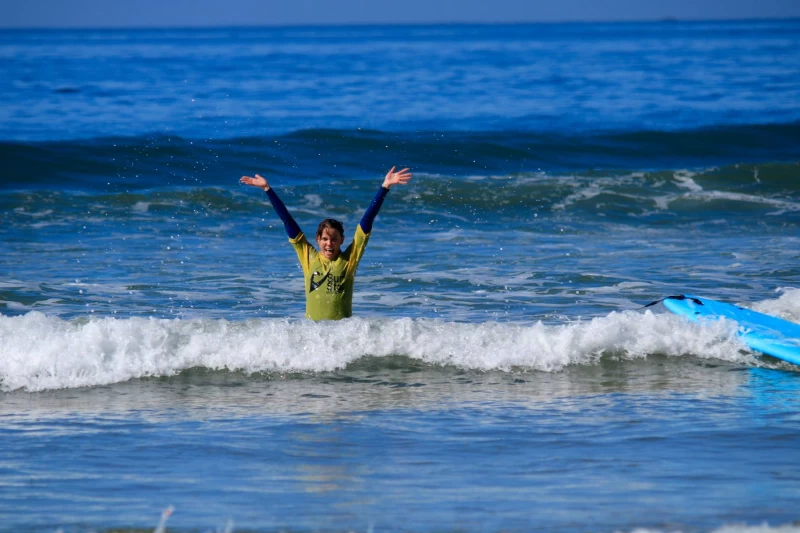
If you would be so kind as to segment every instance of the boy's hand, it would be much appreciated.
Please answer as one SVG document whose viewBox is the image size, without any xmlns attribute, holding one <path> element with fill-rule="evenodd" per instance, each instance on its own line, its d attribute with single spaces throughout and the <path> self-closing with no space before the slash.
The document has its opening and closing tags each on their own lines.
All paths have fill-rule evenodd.
<svg viewBox="0 0 800 533">
<path fill-rule="evenodd" d="M 390 189 L 393 185 L 400 184 L 407 184 L 410 180 L 412 178 L 412 174 L 410 173 L 408 168 L 403 169 L 395 173 L 395 167 L 393 166 L 392 168 L 386 175 L 382 186 L 387 189 Z"/>
<path fill-rule="evenodd" d="M 240 183 L 257 187 L 262 188 L 265 192 L 270 189 L 267 180 L 258 174 L 255 174 L 255 177 L 244 176 L 240 179 Z"/>
</svg>

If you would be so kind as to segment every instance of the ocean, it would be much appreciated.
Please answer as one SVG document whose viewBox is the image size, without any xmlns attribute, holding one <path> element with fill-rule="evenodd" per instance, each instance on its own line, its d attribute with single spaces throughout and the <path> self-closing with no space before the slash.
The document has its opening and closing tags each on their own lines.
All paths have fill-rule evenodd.
<svg viewBox="0 0 800 533">
<path fill-rule="evenodd" d="M 649 303 L 675 294 L 697 294 L 800 322 L 800 19 L 755 21 L 102 30 L 0 30 L 0 460 L 0 530 L 18 532 L 596 532 L 792 533 L 800 531 L 800 367 L 747 350 L 730 321 L 689 322 Z M 315 323 L 305 319 L 302 273 L 281 224 L 262 191 L 237 183 L 242 175 L 264 174 L 307 233 L 326 216 L 343 220 L 347 242 L 388 169 L 396 165 L 415 174 L 410 184 L 392 188 L 378 216 L 356 280 L 353 319 Z"/>
</svg>

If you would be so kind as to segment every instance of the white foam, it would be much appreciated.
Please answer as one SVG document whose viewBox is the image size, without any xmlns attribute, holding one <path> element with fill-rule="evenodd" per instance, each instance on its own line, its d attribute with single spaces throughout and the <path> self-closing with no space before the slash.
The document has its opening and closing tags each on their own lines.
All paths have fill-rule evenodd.
<svg viewBox="0 0 800 533">
<path fill-rule="evenodd" d="M 710 203 L 716 201 L 727 201 L 766 205 L 778 210 L 767 214 L 773 216 L 800 211 L 800 204 L 789 200 L 734 192 L 711 190 L 706 190 L 693 179 L 697 174 L 684 170 L 673 173 L 673 180 L 676 186 L 687 191 L 683 193 L 662 195 L 651 198 L 657 209 L 665 211 L 669 210 L 670 204 L 680 200 L 692 200 Z"/>
<path fill-rule="evenodd" d="M 737 524 L 731 524 L 720 527 L 712 531 L 712 533 L 800 533 L 800 524 L 788 524 L 772 526 L 765 522 L 759 525 Z M 659 530 L 643 528 L 638 528 L 631 531 L 631 533 L 680 533 L 680 530 Z"/>
<path fill-rule="evenodd" d="M 783 293 L 777 300 L 767 300 L 747 306 L 756 311 L 771 315 L 780 317 L 790 321 L 800 323 L 800 289 L 796 288 L 784 287 L 776 291 Z"/>
<path fill-rule="evenodd" d="M 707 202 L 711 202 L 719 200 L 767 205 L 778 209 L 778 211 L 767 213 L 768 215 L 775 216 L 789 212 L 800 211 L 800 204 L 791 201 L 747 194 L 739 193 L 716 191 L 704 191 L 685 195 L 681 198 L 688 199 L 699 200 Z"/>
<path fill-rule="evenodd" d="M 696 176 L 696 173 L 691 172 L 684 170 L 675 172 L 673 176 L 675 183 L 677 186 L 688 190 L 694 192 L 702 192 L 703 188 L 692 179 Z"/>
<path fill-rule="evenodd" d="M 568 195 L 560 202 L 553 204 L 553 210 L 564 210 L 569 206 L 579 201 L 589 200 L 598 196 L 607 191 L 601 185 L 598 179 L 597 182 L 591 183 L 587 186 L 573 193 Z M 601 180 L 606 182 L 609 180 Z"/>
<path fill-rule="evenodd" d="M 55 212 L 51 209 L 40 211 L 34 212 L 30 212 L 24 207 L 16 207 L 13 211 L 20 215 L 28 216 L 32 218 L 41 218 L 52 215 Z"/>
<path fill-rule="evenodd" d="M 759 525 L 733 524 L 724 526 L 714 531 L 714 533 L 800 533 L 800 524 L 795 523 L 782 525 L 772 526 L 765 522 Z"/>
<path fill-rule="evenodd" d="M 753 362 L 737 339 L 735 323 L 723 320 L 694 324 L 674 315 L 626 312 L 564 325 L 484 323 L 456 323 L 425 319 L 350 319 L 338 322 L 315 323 L 303 320 L 263 319 L 238 322 L 204 319 L 93 318 L 68 321 L 34 312 L 14 317 L 0 316 L 0 377 L 3 391 L 22 389 L 29 391 L 103 385 L 149 376 L 169 376 L 194 367 L 248 372 L 312 372 L 337 370 L 364 356 L 403 355 L 432 364 L 480 370 L 558 371 L 568 365 L 593 364 L 604 354 L 613 353 L 623 358 L 642 358 L 655 353 L 677 356 L 685 354 L 741 362 Z"/>
<path fill-rule="evenodd" d="M 313 209 L 321 207 L 323 205 L 323 201 L 321 196 L 317 194 L 308 194 L 303 197 L 307 203 L 307 208 Z"/>
</svg>

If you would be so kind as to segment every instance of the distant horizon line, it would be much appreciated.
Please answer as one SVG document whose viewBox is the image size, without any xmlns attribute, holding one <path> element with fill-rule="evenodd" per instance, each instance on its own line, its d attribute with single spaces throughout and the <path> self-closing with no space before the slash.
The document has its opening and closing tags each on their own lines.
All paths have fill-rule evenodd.
<svg viewBox="0 0 800 533">
<path fill-rule="evenodd" d="M 693 18 L 684 18 L 666 16 L 655 18 L 629 19 L 598 19 L 594 20 L 582 19 L 556 20 L 503 21 L 483 22 L 451 21 L 407 22 L 335 22 L 291 23 L 227 24 L 192 24 L 180 25 L 176 24 L 130 25 L 103 25 L 35 26 L 4 26 L 0 24 L 0 31 L 28 31 L 32 30 L 73 31 L 135 30 L 200 30 L 223 29 L 265 29 L 288 28 L 324 28 L 347 27 L 393 27 L 416 26 L 424 27 L 443 26 L 499 26 L 593 24 L 630 24 L 653 23 L 658 24 L 681 23 L 725 23 L 748 22 L 783 22 L 800 21 L 800 17 L 769 17 Z"/>
</svg>

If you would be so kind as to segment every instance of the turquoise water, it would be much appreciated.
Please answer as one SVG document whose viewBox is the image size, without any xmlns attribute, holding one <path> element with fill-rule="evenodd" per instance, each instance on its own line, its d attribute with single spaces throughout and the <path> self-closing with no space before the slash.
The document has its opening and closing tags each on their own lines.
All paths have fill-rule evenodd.
<svg viewBox="0 0 800 533">
<path fill-rule="evenodd" d="M 8 531 L 152 531 L 163 515 L 169 531 L 796 531 L 800 503 L 798 367 L 750 352 L 738 340 L 733 323 L 687 321 L 645 304 L 672 294 L 689 293 L 720 299 L 800 323 L 800 21 L 778 21 L 472 26 L 0 32 L 0 333 L 0 518 Z M 277 217 L 260 191 L 237 184 L 241 175 L 265 174 L 306 232 L 328 215 L 343 220 L 348 237 L 392 165 L 412 167 L 412 184 L 392 188 L 380 213 L 355 283 L 354 318 L 330 324 L 305 321 L 301 272 Z"/>
</svg>

